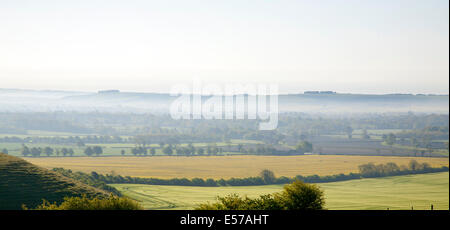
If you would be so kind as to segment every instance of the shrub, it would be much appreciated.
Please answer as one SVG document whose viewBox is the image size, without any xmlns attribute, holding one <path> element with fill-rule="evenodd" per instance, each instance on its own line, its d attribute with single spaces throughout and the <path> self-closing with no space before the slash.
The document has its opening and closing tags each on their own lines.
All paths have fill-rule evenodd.
<svg viewBox="0 0 450 230">
<path fill-rule="evenodd" d="M 316 185 L 308 184 L 299 181 L 295 181 L 291 184 L 285 185 L 284 190 L 280 193 L 262 195 L 254 199 L 246 197 L 241 197 L 235 193 L 224 197 L 217 197 L 218 202 L 212 203 L 201 204 L 195 209 L 200 210 L 318 210 L 322 209 L 325 203 L 323 191 Z"/>
<path fill-rule="evenodd" d="M 139 210 L 143 209 L 141 205 L 137 202 L 128 198 L 114 196 L 112 195 L 107 198 L 89 198 L 85 196 L 81 197 L 65 197 L 63 202 L 59 205 L 55 202 L 56 203 L 51 203 L 43 199 L 43 203 L 35 208 L 35 210 Z M 22 208 L 27 209 L 26 206 Z"/>
<path fill-rule="evenodd" d="M 324 194 L 318 185 L 304 183 L 298 180 L 290 184 L 285 185 L 283 191 L 279 194 L 275 194 L 276 199 L 279 199 L 282 204 L 282 208 L 286 210 L 318 210 L 322 209 L 325 203 Z"/>
</svg>

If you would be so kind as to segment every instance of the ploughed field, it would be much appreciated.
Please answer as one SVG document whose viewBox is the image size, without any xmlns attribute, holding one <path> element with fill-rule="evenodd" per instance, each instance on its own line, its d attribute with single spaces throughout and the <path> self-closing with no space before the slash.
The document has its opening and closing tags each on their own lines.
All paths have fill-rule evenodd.
<svg viewBox="0 0 450 230">
<path fill-rule="evenodd" d="M 434 173 L 378 178 L 362 179 L 339 182 L 325 183 L 317 184 L 324 190 L 326 199 L 326 208 L 332 210 L 366 210 L 385 210 L 389 208 L 391 210 L 430 209 L 432 203 L 435 209 L 449 210 L 449 172 L 442 173 Z M 147 209 L 193 209 L 197 204 L 207 202 L 214 202 L 216 196 L 223 196 L 233 193 L 255 197 L 259 195 L 282 191 L 282 185 L 250 186 L 218 187 L 163 186 L 155 185 L 123 184 L 112 184 L 112 186 L 120 190 L 123 194 L 140 202 Z"/>
<path fill-rule="evenodd" d="M 30 157 L 24 158 L 29 162 L 48 169 L 61 167 L 75 171 L 80 171 L 88 173 L 93 171 L 104 174 L 109 174 L 113 173 L 124 176 L 163 178 L 167 179 L 174 178 L 201 178 L 205 179 L 210 178 L 218 179 L 239 178 L 257 176 L 261 170 L 268 169 L 274 172 L 276 176 L 282 176 L 293 177 L 297 175 L 307 176 L 316 174 L 321 176 L 354 172 L 358 172 L 358 165 L 365 164 L 371 162 L 376 164 L 393 162 L 399 165 L 406 165 L 413 159 L 421 163 L 426 162 L 433 167 L 449 166 L 449 158 L 411 157 L 371 156 L 320 155 L 286 156 L 265 156 L 241 155 L 239 156 L 197 156 L 193 157 L 177 156 L 158 156 L 136 157 L 132 156 L 122 157 L 50 157 L 34 158 Z"/>
</svg>

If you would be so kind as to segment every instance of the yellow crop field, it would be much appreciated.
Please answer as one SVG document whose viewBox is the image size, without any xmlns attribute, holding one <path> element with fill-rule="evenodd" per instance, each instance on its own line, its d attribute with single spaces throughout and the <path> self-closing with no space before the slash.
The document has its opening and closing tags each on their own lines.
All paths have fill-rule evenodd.
<svg viewBox="0 0 450 230">
<path fill-rule="evenodd" d="M 409 157 L 366 156 L 320 155 L 288 156 L 258 156 L 242 155 L 240 156 L 203 156 L 189 157 L 179 156 L 115 157 L 54 157 L 26 158 L 26 160 L 32 163 L 49 169 L 54 168 L 61 167 L 75 171 L 90 172 L 95 171 L 99 173 L 108 174 L 114 173 L 125 176 L 164 178 L 212 178 L 216 179 L 225 178 L 240 178 L 244 177 L 257 176 L 260 171 L 264 169 L 272 170 L 278 176 L 283 176 L 292 177 L 298 175 L 330 175 L 342 173 L 358 172 L 359 165 L 371 162 L 378 164 L 383 163 L 393 162 L 399 165 L 406 165 L 413 159 L 421 163 L 426 161 L 433 167 L 449 166 L 449 158 Z"/>
</svg>

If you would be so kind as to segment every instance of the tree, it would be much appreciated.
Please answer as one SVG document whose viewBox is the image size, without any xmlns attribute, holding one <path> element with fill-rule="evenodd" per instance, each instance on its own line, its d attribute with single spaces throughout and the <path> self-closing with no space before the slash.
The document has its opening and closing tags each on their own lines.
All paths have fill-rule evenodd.
<svg viewBox="0 0 450 230">
<path fill-rule="evenodd" d="M 2 151 L 2 153 L 7 154 L 8 154 L 8 150 L 5 148 L 3 148 Z"/>
<path fill-rule="evenodd" d="M 167 146 L 164 148 L 163 149 L 163 153 L 169 155 L 169 156 L 173 154 L 173 151 L 171 146 L 169 146 L 171 145 Z"/>
<path fill-rule="evenodd" d="M 387 145 L 391 146 L 392 147 L 396 142 L 396 136 L 392 133 L 390 133 L 387 137 L 385 141 Z"/>
<path fill-rule="evenodd" d="M 135 147 L 136 148 L 132 148 L 131 151 L 131 153 L 135 156 L 139 154 L 139 149 Z"/>
<path fill-rule="evenodd" d="M 298 153 L 303 154 L 307 152 L 312 152 L 313 150 L 313 146 L 310 142 L 304 141 L 300 141 L 302 142 L 299 142 L 295 148 L 297 152 Z"/>
<path fill-rule="evenodd" d="M 49 156 L 53 155 L 53 151 L 55 151 L 50 147 L 45 147 L 44 149 L 44 153 L 48 156 Z"/>
<path fill-rule="evenodd" d="M 93 150 L 93 153 L 97 156 L 98 156 L 103 153 L 103 151 L 102 147 L 98 146 L 94 146 L 92 150 Z"/>
<path fill-rule="evenodd" d="M 121 155 L 124 156 L 125 154 L 125 150 L 122 149 L 121 151 Z"/>
<path fill-rule="evenodd" d="M 288 210 L 318 210 L 323 209 L 325 202 L 324 194 L 318 185 L 304 183 L 298 180 L 290 184 L 284 186 L 284 190 L 281 194 L 277 194 L 276 197 L 281 200 L 283 209 Z"/>
<path fill-rule="evenodd" d="M 242 152 L 241 151 L 243 147 L 243 144 L 239 144 L 237 145 L 238 151 L 238 152 Z"/>
<path fill-rule="evenodd" d="M 367 129 L 363 129 L 363 135 L 362 133 L 363 139 L 369 140 L 367 139 L 370 139 L 370 136 L 368 134 Z"/>
<path fill-rule="evenodd" d="M 261 171 L 259 175 L 260 175 L 260 176 L 263 180 L 265 184 L 272 184 L 275 180 L 276 179 L 275 174 L 271 171 L 267 169 L 265 169 Z"/>
<path fill-rule="evenodd" d="M 69 152 L 70 151 L 66 148 L 62 148 L 61 151 L 61 153 L 64 155 L 62 156 L 66 156 Z"/>
<path fill-rule="evenodd" d="M 204 155 L 204 149 L 202 148 L 197 148 L 197 154 L 201 156 L 202 155 Z"/>
<path fill-rule="evenodd" d="M 352 139 L 353 128 L 349 126 L 347 127 L 346 128 L 346 132 L 349 139 Z"/>
<path fill-rule="evenodd" d="M 382 140 L 383 142 L 387 142 L 387 135 L 386 134 L 382 134 Z"/>
<path fill-rule="evenodd" d="M 41 149 L 36 147 L 32 147 L 34 148 L 31 148 L 31 155 L 34 157 L 39 157 L 41 153 Z"/>
<path fill-rule="evenodd" d="M 414 171 L 419 170 L 421 165 L 420 163 L 419 163 L 415 160 L 411 160 L 408 165 L 409 170 Z"/>
<path fill-rule="evenodd" d="M 71 155 L 71 158 L 74 154 L 74 150 L 71 148 L 70 147 L 67 151 L 70 157 Z"/>
<path fill-rule="evenodd" d="M 196 149 L 191 142 L 190 144 L 189 142 L 187 149 L 186 155 L 194 155 L 196 151 Z"/>
<path fill-rule="evenodd" d="M 88 146 L 90 147 L 87 147 L 84 151 L 84 153 L 88 156 L 92 156 L 94 153 L 93 149 L 91 148 L 93 147 Z"/>
<path fill-rule="evenodd" d="M 156 153 L 156 152 L 155 148 L 152 148 L 150 149 L 150 153 L 153 157 Z"/>
<path fill-rule="evenodd" d="M 414 156 L 417 156 L 418 151 L 419 143 L 416 137 L 412 137 L 410 140 L 411 144 L 414 148 Z"/>
</svg>

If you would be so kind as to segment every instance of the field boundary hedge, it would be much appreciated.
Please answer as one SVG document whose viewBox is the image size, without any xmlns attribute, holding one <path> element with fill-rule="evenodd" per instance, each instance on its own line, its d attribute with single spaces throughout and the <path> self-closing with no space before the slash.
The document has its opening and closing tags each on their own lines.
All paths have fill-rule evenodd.
<svg viewBox="0 0 450 230">
<path fill-rule="evenodd" d="M 426 163 L 422 163 L 412 160 L 408 166 L 398 166 L 394 163 L 381 164 L 377 165 L 370 163 L 359 166 L 360 173 L 339 174 L 324 176 L 314 175 L 306 176 L 298 175 L 294 177 L 275 177 L 274 175 L 270 178 L 265 178 L 261 176 L 241 178 L 219 179 L 210 179 L 195 178 L 191 179 L 183 178 L 164 179 L 154 178 L 145 178 L 106 174 L 105 175 L 94 172 L 89 173 L 77 172 L 61 168 L 54 168 L 53 171 L 59 172 L 65 176 L 84 181 L 93 186 L 100 187 L 105 190 L 118 194 L 119 193 L 106 184 L 135 184 L 158 185 L 196 186 L 212 187 L 223 186 L 250 186 L 265 185 L 284 184 L 291 183 L 297 179 L 306 183 L 325 183 L 367 178 L 385 177 L 394 176 L 419 174 L 443 172 L 447 172 L 450 170 L 446 165 L 439 168 L 432 168 Z"/>
</svg>

